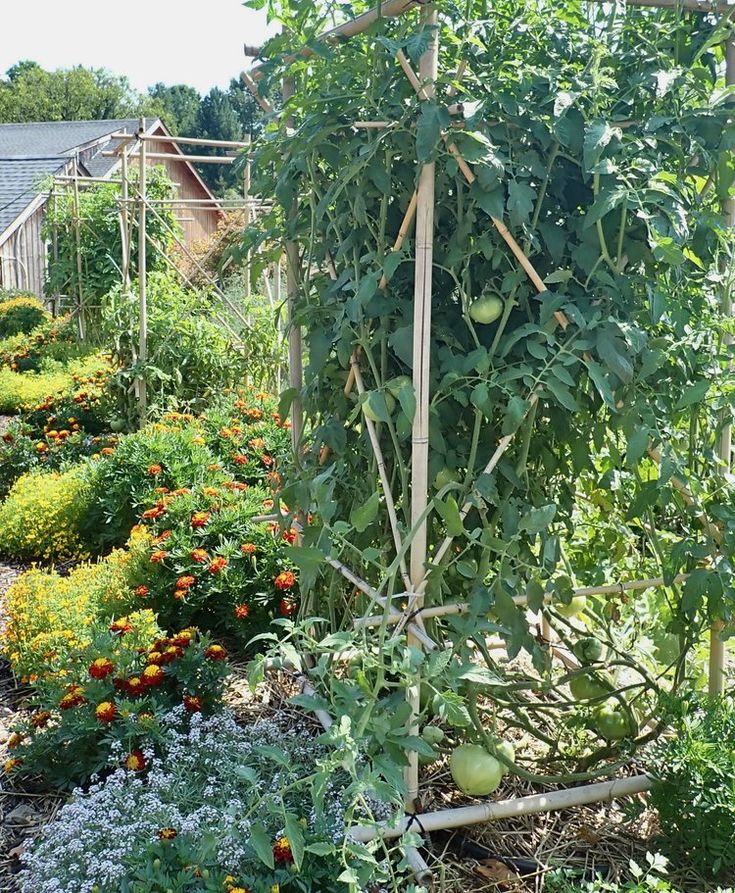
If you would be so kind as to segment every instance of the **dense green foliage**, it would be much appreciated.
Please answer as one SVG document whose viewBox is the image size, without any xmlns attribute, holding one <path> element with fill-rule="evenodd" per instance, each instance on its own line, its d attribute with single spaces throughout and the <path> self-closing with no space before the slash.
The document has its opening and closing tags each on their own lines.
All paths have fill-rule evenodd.
<svg viewBox="0 0 735 893">
<path fill-rule="evenodd" d="M 47 320 L 49 315 L 41 303 L 35 296 L 18 294 L 14 295 L 0 290 L 0 340 L 20 334 L 27 334 Z"/>
</svg>

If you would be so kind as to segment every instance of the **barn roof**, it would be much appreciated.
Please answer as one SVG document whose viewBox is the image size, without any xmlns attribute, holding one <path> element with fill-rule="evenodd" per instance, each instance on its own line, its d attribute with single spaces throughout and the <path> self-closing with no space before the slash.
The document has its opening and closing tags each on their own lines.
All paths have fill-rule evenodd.
<svg viewBox="0 0 735 893">
<path fill-rule="evenodd" d="M 101 154 L 119 143 L 105 138 L 116 132 L 138 132 L 139 118 L 89 121 L 0 124 L 0 238 L 40 191 L 40 185 L 47 177 L 60 172 L 80 153 L 84 153 L 82 164 L 92 177 L 106 177 L 118 163 L 117 158 L 105 157 Z M 154 118 L 146 118 L 145 122 L 146 132 L 161 122 Z"/>
</svg>

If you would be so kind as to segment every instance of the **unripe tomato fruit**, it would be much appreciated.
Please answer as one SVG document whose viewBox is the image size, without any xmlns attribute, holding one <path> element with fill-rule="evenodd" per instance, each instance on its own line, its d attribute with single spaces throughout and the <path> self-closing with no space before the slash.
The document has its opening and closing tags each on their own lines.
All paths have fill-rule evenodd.
<svg viewBox="0 0 735 893">
<path fill-rule="evenodd" d="M 629 737 L 634 737 L 638 730 L 637 724 L 616 699 L 610 699 L 595 710 L 593 718 L 595 727 L 600 735 L 608 741 L 614 741 Z"/>
<path fill-rule="evenodd" d="M 602 679 L 608 681 L 607 675 L 603 675 L 601 680 L 597 678 L 587 671 L 581 671 L 570 680 L 569 685 L 573 697 L 577 700 L 589 700 L 595 698 L 599 698 L 609 694 L 611 690 L 612 680 L 609 678 L 609 685 L 603 683 Z"/>
<path fill-rule="evenodd" d="M 462 744 L 452 752 L 450 759 L 450 768 L 453 779 L 458 788 L 465 793 L 472 796 L 484 796 L 493 792 L 499 785 L 504 773 L 502 764 L 481 746 L 472 744 Z"/>
<path fill-rule="evenodd" d="M 422 739 L 431 745 L 440 744 L 444 739 L 445 735 L 444 731 L 436 725 L 428 725 L 423 728 L 421 735 Z"/>
<path fill-rule="evenodd" d="M 604 647 L 601 641 L 591 636 L 578 639 L 571 648 L 573 653 L 581 663 L 586 664 L 597 662 L 601 660 L 604 652 Z"/>
<path fill-rule="evenodd" d="M 376 405 L 381 395 L 381 392 L 375 391 L 370 391 L 366 399 L 362 404 L 362 409 L 365 416 L 375 422 L 382 421 L 381 417 L 376 409 Z M 392 415 L 395 408 L 395 401 L 392 395 L 387 393 L 382 393 L 389 415 Z"/>
<path fill-rule="evenodd" d="M 474 322 L 485 325 L 493 323 L 502 315 L 504 307 L 502 299 L 495 295 L 484 295 L 473 302 L 468 309 L 469 315 Z"/>
<path fill-rule="evenodd" d="M 558 614 L 568 619 L 576 617 L 582 613 L 586 606 L 586 596 L 575 596 L 569 604 L 558 603 L 553 605 Z"/>
</svg>

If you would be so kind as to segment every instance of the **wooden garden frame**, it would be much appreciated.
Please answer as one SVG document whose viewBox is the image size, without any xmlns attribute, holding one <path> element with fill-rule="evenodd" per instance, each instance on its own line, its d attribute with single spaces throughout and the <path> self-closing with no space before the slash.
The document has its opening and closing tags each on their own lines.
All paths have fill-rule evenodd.
<svg viewBox="0 0 735 893">
<path fill-rule="evenodd" d="M 434 216 L 434 161 L 421 165 L 416 190 L 405 214 L 395 245 L 398 250 L 415 218 L 415 247 L 413 373 L 416 409 L 412 432 L 410 568 L 401 567 L 408 603 L 403 611 L 390 610 L 386 621 L 405 631 L 407 643 L 421 649 L 427 646 L 418 632 L 426 618 L 467 611 L 467 605 L 459 604 L 423 608 L 423 595 L 428 577 L 426 527 L 428 496 L 429 372 Z M 418 755 L 412 752 L 405 774 L 405 815 L 398 821 L 352 828 L 348 832 L 353 839 L 364 842 L 380 835 L 384 838 L 399 837 L 416 823 L 422 831 L 446 829 L 523 814 L 539 813 L 641 793 L 649 789 L 652 781 L 646 774 L 537 795 L 418 815 Z M 331 45 L 363 32 L 380 17 L 397 17 L 419 5 L 423 24 L 429 27 L 437 25 L 436 4 L 417 0 L 387 0 L 383 4 L 315 38 Z M 433 98 L 438 62 L 438 30 L 434 30 L 433 39 L 421 58 L 416 74 L 400 50 L 396 58 L 421 101 Z M 299 285 L 298 252 L 291 243 L 286 249 L 289 265 L 289 302 L 291 385 L 299 389 L 302 381 L 301 332 L 294 323 L 293 309 Z M 735 4 L 700 0 L 626 0 L 629 6 L 669 9 L 679 7 L 692 12 L 735 16 Z M 720 636 L 721 624 L 714 623 L 710 632 L 709 693 L 722 694 L 725 680 L 725 646 Z M 370 419 L 364 419 L 377 464 L 396 549 L 400 552 L 401 540 L 392 497 L 383 468 L 383 457 Z M 502 221 L 492 218 L 493 224 L 540 294 L 547 289 L 527 256 Z M 665 585 L 662 577 L 580 589 L 575 594 L 613 594 Z M 671 483 L 694 510 L 704 529 L 717 543 L 722 533 L 697 507 L 685 484 L 676 478 Z M 420 678 L 407 687 L 406 698 L 411 707 L 408 734 L 418 734 Z M 378 604 L 385 604 L 369 585 L 336 560 L 328 559 L 330 564 Z M 242 78 L 263 109 L 272 113 L 272 106 L 259 94 L 258 83 L 263 73 L 258 65 Z M 421 883 L 431 883 L 430 873 L 417 851 L 406 847 L 408 860 Z M 447 133 L 444 141 L 469 185 L 475 175 Z M 725 424 L 718 451 L 724 467 L 731 467 L 731 427 Z M 352 357 L 346 393 L 356 384 L 362 395 L 359 348 Z M 735 84 L 735 39 L 726 43 L 726 84 Z M 501 438 L 484 472 L 491 472 L 513 440 L 513 433 Z M 293 444 L 300 444 L 304 424 L 300 404 L 296 405 L 293 417 Z M 304 47 L 283 59 L 286 63 L 315 55 L 312 47 Z M 355 626 L 376 626 L 385 622 L 385 616 L 355 618 Z M 729 225 L 735 227 L 735 199 L 730 199 L 724 208 Z M 452 544 L 452 536 L 447 536 L 432 561 L 437 564 Z M 369 129 L 388 126 L 388 121 L 355 122 L 355 127 Z M 284 100 L 293 95 L 293 80 L 284 83 Z M 565 329 L 569 322 L 563 313 L 556 312 L 556 322 Z M 723 298 L 723 312 L 732 313 L 728 295 Z M 469 500 L 460 510 L 463 519 L 472 506 Z M 527 413 L 539 397 L 534 392 L 529 399 Z M 661 458 L 653 448 L 648 453 L 657 463 Z M 522 596 L 515 599 L 517 605 L 526 602 Z M 246 47 L 246 53 L 253 55 L 254 48 Z"/>
</svg>

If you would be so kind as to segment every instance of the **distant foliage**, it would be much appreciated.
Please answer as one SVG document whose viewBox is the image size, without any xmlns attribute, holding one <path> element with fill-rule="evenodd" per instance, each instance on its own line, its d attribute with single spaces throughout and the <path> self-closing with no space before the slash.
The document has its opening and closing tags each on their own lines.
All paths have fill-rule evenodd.
<svg viewBox="0 0 735 893">
<path fill-rule="evenodd" d="M 50 319 L 50 315 L 44 308 L 42 304 L 36 297 L 29 295 L 11 296 L 0 290 L 0 339 L 4 339 L 10 336 L 29 333 L 46 320 Z"/>
</svg>

